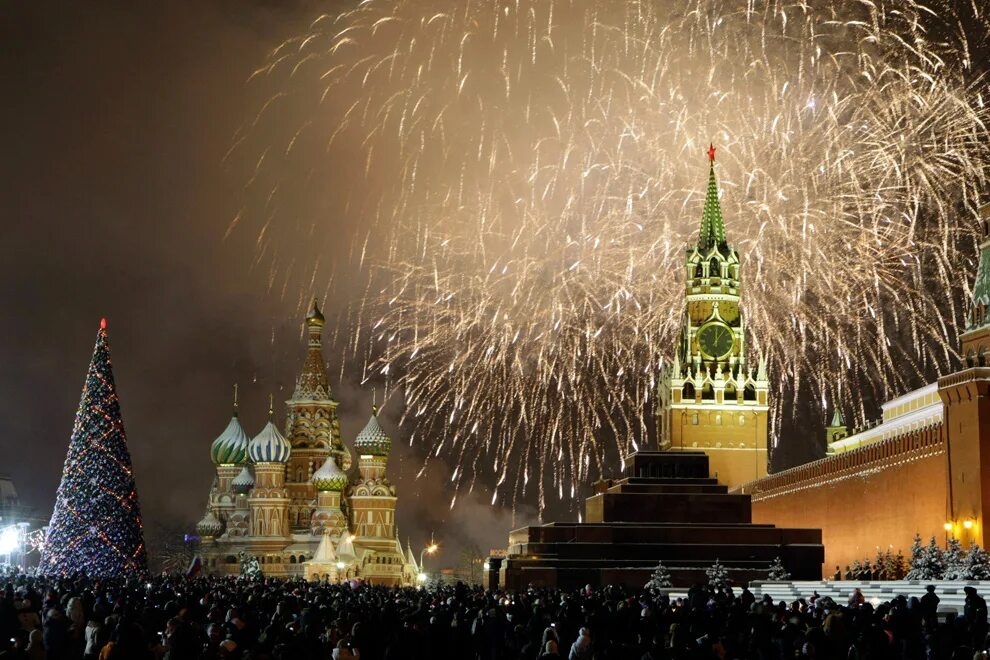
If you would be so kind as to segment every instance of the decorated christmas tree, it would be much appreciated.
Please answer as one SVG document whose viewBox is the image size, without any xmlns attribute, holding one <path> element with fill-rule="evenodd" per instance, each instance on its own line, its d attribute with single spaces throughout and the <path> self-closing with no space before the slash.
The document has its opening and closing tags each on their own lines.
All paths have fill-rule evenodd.
<svg viewBox="0 0 990 660">
<path fill-rule="evenodd" d="M 83 573 L 93 577 L 139 577 L 147 574 L 147 562 L 139 504 L 112 372 L 106 323 L 103 319 L 78 408 L 54 508 L 38 571 L 47 575 L 67 575 Z"/>
</svg>

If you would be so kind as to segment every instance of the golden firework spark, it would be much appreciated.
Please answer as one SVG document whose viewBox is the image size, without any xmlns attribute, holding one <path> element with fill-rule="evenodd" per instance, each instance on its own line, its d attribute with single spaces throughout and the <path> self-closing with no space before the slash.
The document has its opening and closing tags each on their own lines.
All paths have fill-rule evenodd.
<svg viewBox="0 0 990 660">
<path fill-rule="evenodd" d="M 754 349 L 767 356 L 775 388 L 774 430 L 804 396 L 826 405 L 840 400 L 862 420 L 873 412 L 863 398 L 888 396 L 928 380 L 951 362 L 974 240 L 970 220 L 986 179 L 988 114 L 970 67 L 969 43 L 984 27 L 912 2 L 706 0 L 654 2 L 551 0 L 364 1 L 354 10 L 316 20 L 307 33 L 281 44 L 251 83 L 272 91 L 233 149 L 253 165 L 238 227 L 258 231 L 258 258 L 271 264 L 273 286 L 307 288 L 330 278 L 326 259 L 290 258 L 302 235 L 320 253 L 339 240 L 335 217 L 359 218 L 365 227 L 352 246 L 366 282 L 351 298 L 339 288 L 332 293 L 355 332 L 346 348 L 366 357 L 367 373 L 385 377 L 404 392 L 412 438 L 454 462 L 453 484 L 473 487 L 478 474 L 495 474 L 496 497 L 536 490 L 540 500 L 573 497 L 573 485 L 600 472 L 608 449 L 625 451 L 644 443 L 653 418 L 658 371 L 673 352 L 682 314 L 684 244 L 695 239 L 703 200 L 709 140 L 720 146 L 717 169 L 728 231 L 743 260 L 743 302 Z"/>
</svg>

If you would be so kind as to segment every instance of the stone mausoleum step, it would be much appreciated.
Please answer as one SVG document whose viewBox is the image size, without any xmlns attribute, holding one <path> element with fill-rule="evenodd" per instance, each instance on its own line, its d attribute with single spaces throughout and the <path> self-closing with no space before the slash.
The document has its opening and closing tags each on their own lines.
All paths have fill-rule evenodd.
<svg viewBox="0 0 990 660">
<path fill-rule="evenodd" d="M 948 580 L 926 581 L 911 580 L 889 581 L 871 581 L 841 580 L 772 582 L 755 579 L 748 587 L 760 599 L 766 593 L 776 602 L 783 601 L 789 603 L 800 598 L 809 598 L 815 591 L 822 597 L 829 596 L 838 603 L 845 605 L 855 588 L 859 588 L 867 601 L 876 604 L 889 601 L 900 595 L 920 598 L 925 592 L 925 587 L 930 584 L 936 587 L 935 593 L 940 597 L 939 612 L 962 612 L 965 599 L 964 587 L 973 586 L 984 599 L 990 594 L 990 581 L 960 581 Z"/>
</svg>

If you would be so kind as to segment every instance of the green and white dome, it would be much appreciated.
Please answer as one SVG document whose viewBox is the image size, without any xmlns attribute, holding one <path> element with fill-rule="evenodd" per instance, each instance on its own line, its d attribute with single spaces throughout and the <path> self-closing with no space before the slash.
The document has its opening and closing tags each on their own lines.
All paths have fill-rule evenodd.
<svg viewBox="0 0 990 660">
<path fill-rule="evenodd" d="M 381 427 L 377 419 L 377 408 L 373 406 L 372 411 L 372 415 L 364 428 L 357 436 L 354 445 L 357 455 L 389 456 L 391 447 L 391 440 Z"/>
<path fill-rule="evenodd" d="M 317 490 L 322 491 L 342 491 L 346 486 L 348 482 L 348 478 L 345 472 L 339 468 L 332 454 L 326 460 L 322 466 L 314 473 L 310 480 Z"/>
<path fill-rule="evenodd" d="M 211 459 L 215 465 L 235 465 L 242 464 L 246 461 L 249 439 L 240 424 L 236 411 L 225 429 L 213 442 L 211 446 Z"/>
</svg>

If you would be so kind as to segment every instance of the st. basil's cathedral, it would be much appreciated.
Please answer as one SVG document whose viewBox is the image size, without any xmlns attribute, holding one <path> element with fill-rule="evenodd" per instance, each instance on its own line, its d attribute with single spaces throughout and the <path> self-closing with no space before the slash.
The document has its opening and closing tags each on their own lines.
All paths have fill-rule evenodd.
<svg viewBox="0 0 990 660">
<path fill-rule="evenodd" d="M 315 301 L 305 320 L 308 342 L 305 362 L 291 398 L 286 403 L 284 435 L 275 422 L 274 406 L 270 406 L 268 424 L 251 440 L 239 422 L 235 396 L 234 413 L 227 427 L 211 445 L 211 458 L 217 469 L 204 518 L 196 525 L 204 571 L 214 574 L 238 574 L 243 560 L 256 558 L 264 575 L 340 580 L 358 578 L 379 585 L 414 585 L 419 572 L 410 546 L 404 550 L 398 538 L 395 514 L 396 490 L 385 474 L 392 442 L 379 423 L 375 406 L 367 423 L 352 443 L 358 458 L 356 476 L 348 477 L 353 455 L 341 438 L 336 402 L 332 397 L 322 352 L 322 331 L 326 321 Z"/>
</svg>

